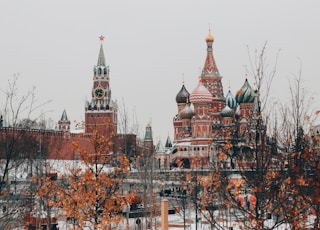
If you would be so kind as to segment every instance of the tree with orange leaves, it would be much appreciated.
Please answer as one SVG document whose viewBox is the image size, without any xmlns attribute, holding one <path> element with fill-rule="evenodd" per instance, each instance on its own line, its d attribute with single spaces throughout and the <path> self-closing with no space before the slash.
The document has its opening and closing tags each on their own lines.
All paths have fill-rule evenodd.
<svg viewBox="0 0 320 230">
<path fill-rule="evenodd" d="M 307 228 L 320 229 L 320 174 L 319 170 L 320 166 L 319 143 L 319 127 L 313 124 L 319 115 L 319 110 L 312 115 L 311 110 L 311 97 L 303 88 L 300 68 L 299 76 L 290 85 L 291 103 L 285 105 L 281 108 L 283 120 L 281 130 L 284 134 L 283 141 L 286 147 L 285 159 L 287 171 L 285 183 L 287 191 L 290 195 L 290 198 L 284 207 L 283 216 L 290 225 L 292 229 L 303 229 Z"/>
<path fill-rule="evenodd" d="M 73 229 L 81 229 L 84 227 L 88 227 L 92 229 L 110 229 L 117 225 L 123 219 L 122 212 L 123 208 L 127 205 L 134 196 L 134 194 L 128 194 L 126 197 L 122 196 L 120 187 L 122 182 L 122 177 L 129 174 L 129 162 L 126 156 L 110 154 L 110 150 L 112 145 L 111 136 L 107 137 L 96 131 L 94 131 L 90 140 L 90 147 L 84 147 L 75 141 L 72 147 L 75 152 L 79 155 L 80 163 L 78 167 L 74 167 L 69 170 L 68 174 L 63 176 L 62 180 L 54 185 L 51 190 L 54 194 L 50 197 L 57 199 L 54 201 L 56 206 L 60 207 L 64 218 L 72 221 Z M 47 181 L 39 190 L 38 194 L 41 196 L 48 194 L 45 189 L 50 181 Z"/>
<path fill-rule="evenodd" d="M 264 45 L 260 53 L 256 53 L 256 60 L 251 62 L 252 74 L 255 79 L 256 90 L 253 92 L 250 110 L 248 116 L 241 115 L 235 116 L 231 128 L 225 127 L 216 131 L 213 136 L 212 144 L 217 151 L 212 163 L 210 174 L 203 178 L 203 192 L 202 201 L 207 203 L 220 201 L 220 206 L 216 207 L 216 210 L 204 210 L 212 229 L 223 229 L 227 226 L 231 227 L 236 221 L 239 228 L 252 229 L 275 229 L 284 222 L 280 217 L 284 203 L 288 199 L 289 195 L 282 186 L 284 185 L 286 168 L 282 161 L 282 153 L 277 153 L 276 140 L 271 138 L 267 134 L 267 124 L 262 112 L 268 101 L 268 91 L 276 70 L 276 63 L 268 78 L 265 63 L 265 51 L 266 45 Z M 266 90 L 264 97 L 259 94 Z M 221 139 L 216 139 L 215 136 L 221 136 Z M 268 83 L 263 87 L 262 82 Z"/>
</svg>

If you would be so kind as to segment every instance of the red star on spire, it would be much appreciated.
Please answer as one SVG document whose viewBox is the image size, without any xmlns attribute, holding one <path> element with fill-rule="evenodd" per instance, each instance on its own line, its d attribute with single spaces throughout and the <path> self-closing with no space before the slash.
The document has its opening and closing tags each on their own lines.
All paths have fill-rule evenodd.
<svg viewBox="0 0 320 230">
<path fill-rule="evenodd" d="M 103 39 L 106 38 L 102 35 L 100 36 L 99 37 L 99 38 L 101 42 L 105 40 Z"/>
</svg>

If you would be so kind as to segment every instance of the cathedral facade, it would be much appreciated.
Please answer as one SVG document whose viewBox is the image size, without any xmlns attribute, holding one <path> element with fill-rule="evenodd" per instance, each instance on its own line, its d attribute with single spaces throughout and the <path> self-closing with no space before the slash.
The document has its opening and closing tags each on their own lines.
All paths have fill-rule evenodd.
<svg viewBox="0 0 320 230">
<path fill-rule="evenodd" d="M 173 119 L 174 136 L 173 145 L 166 153 L 158 156 L 160 166 L 164 168 L 183 167 L 183 168 L 208 167 L 214 161 L 222 147 L 228 140 L 233 142 L 237 139 L 237 144 L 241 142 L 248 144 L 250 137 L 250 132 L 255 131 L 250 129 L 255 114 L 259 113 L 257 103 L 259 103 L 259 94 L 250 85 L 247 78 L 242 87 L 236 92 L 236 96 L 233 95 L 230 88 L 225 96 L 224 93 L 222 79 L 215 60 L 213 52 L 213 47 L 214 39 L 209 30 L 209 33 L 205 40 L 207 46 L 205 62 L 198 83 L 190 93 L 183 84 L 175 99 L 177 104 L 177 113 Z"/>
</svg>

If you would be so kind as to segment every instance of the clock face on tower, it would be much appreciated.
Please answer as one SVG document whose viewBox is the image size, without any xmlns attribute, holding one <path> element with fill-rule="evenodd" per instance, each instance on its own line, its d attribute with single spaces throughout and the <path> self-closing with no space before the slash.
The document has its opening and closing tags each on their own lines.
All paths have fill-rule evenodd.
<svg viewBox="0 0 320 230">
<path fill-rule="evenodd" d="M 94 97 L 98 99 L 100 99 L 104 97 L 104 93 L 105 95 L 104 89 L 103 89 L 99 87 L 95 89 L 94 92 Z"/>
</svg>

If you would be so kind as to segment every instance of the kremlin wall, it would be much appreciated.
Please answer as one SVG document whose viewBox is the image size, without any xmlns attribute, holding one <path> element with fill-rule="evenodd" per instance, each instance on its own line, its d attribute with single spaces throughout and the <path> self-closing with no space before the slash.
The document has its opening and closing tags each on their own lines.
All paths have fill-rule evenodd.
<svg viewBox="0 0 320 230">
<path fill-rule="evenodd" d="M 124 152 L 132 162 L 138 155 L 145 155 L 150 156 L 154 151 L 151 125 L 147 125 L 144 139 L 140 139 L 134 134 L 122 134 L 118 133 L 117 106 L 111 96 L 111 91 L 109 71 L 109 66 L 106 65 L 103 47 L 104 36 L 100 36 L 100 47 L 97 64 L 94 68 L 92 80 L 91 100 L 86 102 L 84 110 L 85 120 L 81 129 L 75 131 L 71 130 L 71 122 L 67 115 L 66 109 L 62 113 L 55 130 L 49 130 L 44 127 L 40 126 L 35 122 L 27 122 L 27 125 L 22 122 L 15 127 L 8 125 L 2 120 L 5 115 L 1 116 L 0 139 L 1 143 L 0 155 L 1 159 L 8 159 L 9 158 L 16 159 L 16 157 L 41 159 L 67 161 L 79 160 L 78 153 L 74 151 L 72 145 L 76 142 L 82 147 L 90 151 L 94 151 L 90 141 L 92 136 L 95 131 L 109 139 L 112 143 L 110 150 L 106 155 L 113 156 Z M 25 153 L 21 155 L 20 151 Z"/>
</svg>

